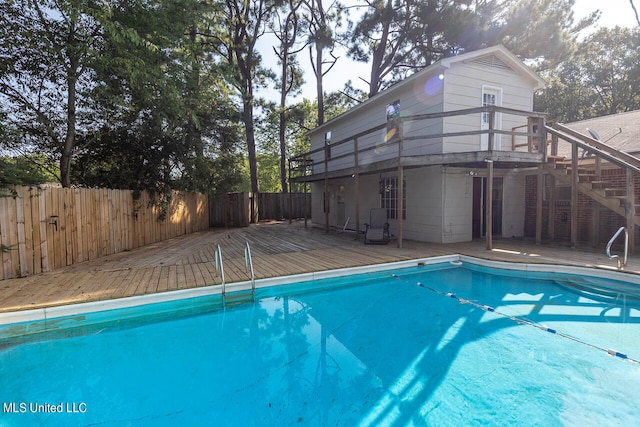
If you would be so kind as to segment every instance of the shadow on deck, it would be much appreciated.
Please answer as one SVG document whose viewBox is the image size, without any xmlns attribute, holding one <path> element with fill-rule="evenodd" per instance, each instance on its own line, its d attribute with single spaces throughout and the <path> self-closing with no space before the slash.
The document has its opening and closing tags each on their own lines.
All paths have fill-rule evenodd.
<svg viewBox="0 0 640 427">
<path fill-rule="evenodd" d="M 244 255 L 245 241 L 250 243 L 256 279 L 284 276 L 319 271 L 454 254 L 460 254 L 486 259 L 511 262 L 557 264 L 616 270 L 616 260 L 608 259 L 603 250 L 573 249 L 567 247 L 538 245 L 526 239 L 495 240 L 493 251 L 486 251 L 484 241 L 449 244 L 432 244 L 405 240 L 399 249 L 393 240 L 387 245 L 364 245 L 361 237 L 351 233 L 331 232 L 327 234 L 323 229 L 308 227 L 301 221 L 291 224 L 284 222 L 267 222 L 243 228 L 227 229 L 214 229 L 183 236 L 130 251 L 79 264 L 52 272 L 23 278 L 0 281 L 0 312 L 6 312 L 117 298 L 220 284 L 221 280 L 215 269 L 215 250 L 218 244 L 222 248 L 226 283 L 247 281 L 250 275 L 246 270 Z M 626 272 L 640 275 L 640 258 L 630 257 Z"/>
</svg>

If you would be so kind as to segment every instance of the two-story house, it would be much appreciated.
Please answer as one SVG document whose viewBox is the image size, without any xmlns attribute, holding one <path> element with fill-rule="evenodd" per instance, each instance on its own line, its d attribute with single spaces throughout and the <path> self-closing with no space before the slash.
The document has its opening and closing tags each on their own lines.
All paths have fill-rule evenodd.
<svg viewBox="0 0 640 427">
<path fill-rule="evenodd" d="M 543 80 L 503 46 L 495 46 L 441 60 L 309 132 L 312 150 L 304 156 L 305 174 L 295 179 L 311 183 L 313 223 L 327 227 L 348 228 L 362 233 L 371 208 L 386 208 L 391 231 L 401 247 L 403 238 L 438 243 L 461 242 L 488 235 L 523 236 L 525 217 L 525 177 L 520 170 L 537 166 L 545 162 L 544 125 L 544 115 L 532 112 L 534 92 L 545 85 Z"/>
</svg>

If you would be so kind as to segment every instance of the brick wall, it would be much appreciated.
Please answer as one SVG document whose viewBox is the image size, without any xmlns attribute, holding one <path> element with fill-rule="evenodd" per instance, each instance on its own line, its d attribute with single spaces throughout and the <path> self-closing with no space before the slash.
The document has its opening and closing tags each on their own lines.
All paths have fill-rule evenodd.
<svg viewBox="0 0 640 427">
<path fill-rule="evenodd" d="M 593 244 L 597 232 L 599 237 L 596 246 L 604 246 L 619 227 L 626 225 L 626 219 L 605 207 L 603 207 L 584 194 L 579 193 L 578 208 L 578 241 L 583 244 Z M 525 214 L 525 237 L 535 237 L 536 231 L 537 175 L 530 175 L 526 177 L 525 196 L 526 209 Z M 555 232 L 555 241 L 570 243 L 571 218 L 570 200 L 557 200 L 555 206 L 554 228 Z M 609 188 L 626 188 L 626 172 L 621 169 L 608 169 L 602 171 L 602 180 L 610 182 Z M 543 239 L 549 239 L 549 203 L 546 199 L 543 203 L 542 234 Z M 636 201 L 640 201 L 640 177 L 636 175 L 635 180 Z M 594 225 L 593 208 L 598 208 L 600 212 L 600 218 L 598 224 Z M 640 235 L 636 226 L 636 242 Z"/>
</svg>

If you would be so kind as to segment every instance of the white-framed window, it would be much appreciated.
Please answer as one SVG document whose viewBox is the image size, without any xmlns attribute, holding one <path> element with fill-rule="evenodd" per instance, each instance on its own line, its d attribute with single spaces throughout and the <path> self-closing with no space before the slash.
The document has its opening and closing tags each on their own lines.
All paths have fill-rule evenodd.
<svg viewBox="0 0 640 427">
<path fill-rule="evenodd" d="M 380 183 L 381 207 L 387 209 L 387 217 L 390 219 L 398 219 L 398 208 L 397 204 L 398 200 L 398 177 L 388 177 L 386 178 L 381 178 Z M 406 181 L 403 182 L 402 195 L 403 205 L 402 218 L 406 220 Z"/>
<path fill-rule="evenodd" d="M 483 85 L 482 88 L 482 106 L 502 106 L 502 88 Z M 481 130 L 488 130 L 490 127 L 490 118 L 491 116 L 489 112 L 483 112 L 481 119 Z M 481 134 L 481 150 L 488 150 L 488 134 Z M 495 116 L 494 129 L 501 129 L 501 114 L 496 112 Z M 494 134 L 494 149 L 500 149 L 500 134 Z"/>
<path fill-rule="evenodd" d="M 332 137 L 331 131 L 329 131 L 325 133 L 325 154 L 327 159 L 330 159 L 331 157 L 331 135 Z"/>
</svg>

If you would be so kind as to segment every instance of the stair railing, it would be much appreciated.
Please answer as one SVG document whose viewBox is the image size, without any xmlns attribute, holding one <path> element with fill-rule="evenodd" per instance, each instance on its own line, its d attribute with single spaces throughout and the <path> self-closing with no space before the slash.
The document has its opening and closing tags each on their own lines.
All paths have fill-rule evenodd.
<svg viewBox="0 0 640 427">
<path fill-rule="evenodd" d="M 628 245 L 628 241 L 629 237 L 628 235 L 628 231 L 626 227 L 620 227 L 617 231 L 612 237 L 609 241 L 606 248 L 606 255 L 611 259 L 617 259 L 617 268 L 622 270 L 622 267 L 627 265 Z M 611 255 L 610 250 L 612 245 L 616 239 L 624 230 L 625 235 L 624 246 L 624 257 L 622 261 L 618 255 Z"/>
<path fill-rule="evenodd" d="M 215 253 L 215 263 L 216 271 L 220 272 L 222 284 L 221 282 L 221 290 L 223 305 L 224 305 L 226 289 L 225 288 L 225 278 L 222 258 L 222 254 L 221 249 L 218 243 Z"/>
<path fill-rule="evenodd" d="M 250 272 L 251 276 L 252 294 L 252 295 L 255 294 L 255 278 L 253 266 L 252 261 L 250 246 L 248 241 L 246 241 L 245 248 L 245 261 L 246 269 Z"/>
</svg>

